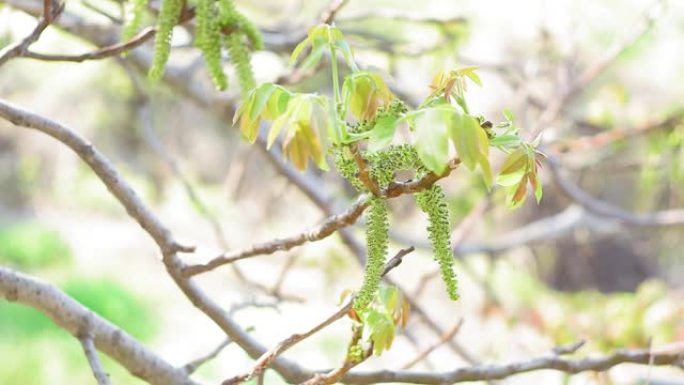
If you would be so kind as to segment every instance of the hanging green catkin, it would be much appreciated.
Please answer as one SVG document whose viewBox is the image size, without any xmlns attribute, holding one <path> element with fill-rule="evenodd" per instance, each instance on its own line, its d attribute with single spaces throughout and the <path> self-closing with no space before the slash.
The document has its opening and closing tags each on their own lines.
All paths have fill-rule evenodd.
<svg viewBox="0 0 684 385">
<path fill-rule="evenodd" d="M 245 97 L 255 86 L 255 82 L 250 61 L 250 55 L 246 46 L 242 41 L 242 33 L 234 32 L 226 36 L 224 40 L 228 50 L 230 58 L 234 65 L 235 66 L 242 96 Z"/>
<path fill-rule="evenodd" d="M 450 236 L 449 213 L 442 188 L 437 185 L 433 186 L 416 194 L 416 200 L 421 210 L 427 214 L 429 223 L 428 230 L 429 236 L 432 246 L 435 260 L 439 263 L 441 275 L 446 287 L 449 298 L 453 300 L 458 300 L 458 283 L 453 269 L 454 263 L 453 255 L 450 246 Z"/>
<path fill-rule="evenodd" d="M 220 27 L 214 0 L 198 0 L 196 8 L 196 39 L 195 44 L 202 52 L 208 71 L 213 82 L 217 89 L 222 90 L 226 89 L 228 85 L 228 81 L 223 68 L 221 57 L 221 34 Z"/>
<path fill-rule="evenodd" d="M 152 63 L 147 76 L 153 81 L 158 81 L 163 77 L 166 64 L 170 55 L 172 33 L 174 27 L 177 23 L 182 9 L 183 0 L 163 0 L 158 19 L 157 30 L 155 40 L 155 49 Z"/>
<path fill-rule="evenodd" d="M 233 0 L 220 0 L 220 16 L 222 25 L 229 28 L 238 30 L 244 34 L 250 42 L 255 50 L 261 50 L 264 48 L 263 39 L 257 27 L 247 18 L 237 10 Z"/>
<path fill-rule="evenodd" d="M 366 191 L 367 189 L 359 179 L 358 176 L 359 169 L 350 152 L 347 147 L 337 147 L 334 152 L 334 162 L 339 174 L 344 178 L 358 191 Z"/>
<path fill-rule="evenodd" d="M 251 43 L 254 50 L 264 50 L 264 45 L 262 35 L 254 23 L 250 20 L 240 13 L 236 13 L 237 16 L 239 28 L 245 35 Z"/>
<path fill-rule="evenodd" d="M 124 22 L 124 26 L 122 30 L 121 39 L 124 42 L 129 40 L 137 33 L 140 28 L 147 4 L 147 0 L 131 0 L 126 2 L 125 7 Z"/>
<path fill-rule="evenodd" d="M 383 151 L 372 154 L 365 155 L 370 165 L 370 172 L 372 177 L 381 188 L 386 188 L 390 183 L 394 181 L 395 171 L 403 170 L 414 171 L 418 178 L 424 171 L 424 167 L 418 156 L 417 152 L 413 146 L 405 144 L 403 145 L 393 145 Z"/>
<path fill-rule="evenodd" d="M 369 201 L 369 209 L 366 222 L 367 252 L 368 256 L 365 269 L 363 283 L 354 301 L 353 308 L 358 311 L 365 309 L 372 301 L 379 287 L 387 253 L 389 240 L 388 211 L 386 200 L 380 197 L 372 197 Z"/>
</svg>

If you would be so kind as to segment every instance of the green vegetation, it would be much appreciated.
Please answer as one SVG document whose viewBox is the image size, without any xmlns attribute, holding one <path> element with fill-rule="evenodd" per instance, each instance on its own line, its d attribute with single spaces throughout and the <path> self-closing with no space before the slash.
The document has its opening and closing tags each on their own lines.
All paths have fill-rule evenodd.
<svg viewBox="0 0 684 385">
<path fill-rule="evenodd" d="M 0 263 L 7 264 L 14 267 L 22 269 L 32 269 L 43 268 L 68 263 L 72 257 L 71 250 L 69 246 L 56 231 L 49 230 L 37 224 L 27 222 L 4 227 L 0 227 Z"/>
</svg>

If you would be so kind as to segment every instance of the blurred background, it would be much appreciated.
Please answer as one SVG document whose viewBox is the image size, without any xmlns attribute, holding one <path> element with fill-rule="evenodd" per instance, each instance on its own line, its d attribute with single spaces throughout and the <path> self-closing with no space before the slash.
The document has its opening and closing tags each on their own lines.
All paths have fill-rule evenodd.
<svg viewBox="0 0 684 385">
<path fill-rule="evenodd" d="M 350 1 L 336 14 L 336 24 L 345 34 L 361 66 L 385 73 L 395 93 L 414 106 L 432 91 L 427 87 L 437 71 L 476 64 L 484 85 L 467 90 L 471 109 L 494 123 L 505 120 L 500 112 L 510 108 L 525 137 L 543 128 L 542 146 L 561 164 L 563 178 L 593 197 L 644 216 L 684 205 L 684 2 L 643 0 L 568 1 Z M 410 244 L 418 249 L 389 275 L 419 306 L 390 351 L 363 364 L 363 369 L 400 368 L 434 343 L 440 347 L 412 367 L 429 370 L 448 370 L 474 363 L 506 363 L 546 355 L 556 346 L 586 340 L 576 356 L 607 353 L 619 348 L 649 348 L 684 342 L 684 223 L 646 225 L 597 211 L 563 190 L 546 167 L 542 172 L 545 191 L 540 205 L 530 198 L 520 210 L 507 210 L 502 191 L 487 192 L 479 177 L 461 169 L 443 181 L 451 209 L 461 300 L 449 303 L 432 260 L 423 217 L 409 196 L 391 200 L 391 253 Z M 327 215 L 278 168 L 279 156 L 247 144 L 230 124 L 232 111 L 216 111 L 210 100 L 237 100 L 237 82 L 231 72 L 231 89 L 215 92 L 186 30 L 177 28 L 171 64 L 193 88 L 150 86 L 127 58 L 68 63 L 15 59 L 0 67 L 0 97 L 76 129 L 99 148 L 179 237 L 199 246 L 187 262 L 204 262 L 221 252 L 298 233 Z M 109 194 L 88 167 L 66 148 L 44 135 L 0 122 L 0 264 L 48 280 L 180 366 L 210 351 L 225 339 L 220 330 L 189 304 L 164 271 L 156 247 Z M 246 260 L 198 277 L 201 284 L 267 347 L 333 313 L 342 291 L 359 287 L 363 271 L 356 255 L 336 235 L 292 250 Z M 2 301 L 0 309 L 0 384 L 62 384 L 93 383 L 79 343 L 35 310 Z M 252 55 L 258 81 L 278 81 L 300 91 L 331 92 L 327 64 L 303 74 L 288 68 L 289 52 L 328 5 L 327 1 L 243 1 L 235 2 L 264 32 L 268 50 Z M 521 375 L 497 382 L 503 384 L 684 384 L 682 370 L 624 365 L 601 374 L 587 373 L 572 376 L 548 371 Z M 343 361 L 351 322 L 345 318 L 285 354 L 311 367 L 334 367 Z M 310 170 L 301 175 L 334 213 L 343 211 L 354 198 L 354 193 L 337 174 Z M 71 0 L 65 9 L 92 25 L 115 32 L 121 6 L 116 0 Z M 212 384 L 248 367 L 250 360 L 237 346 L 230 345 L 198 371 L 198 378 Z M 0 0 L 0 47 L 22 38 L 32 31 L 36 19 Z M 80 39 L 51 26 L 32 48 L 41 53 L 82 53 L 93 49 L 87 35 Z M 102 357 L 115 385 L 142 383 L 106 357 Z M 463 320 L 462 326 L 448 342 L 441 338 Z M 268 371 L 266 384 L 285 383 Z M 363 226 L 352 229 L 362 245 Z"/>
</svg>

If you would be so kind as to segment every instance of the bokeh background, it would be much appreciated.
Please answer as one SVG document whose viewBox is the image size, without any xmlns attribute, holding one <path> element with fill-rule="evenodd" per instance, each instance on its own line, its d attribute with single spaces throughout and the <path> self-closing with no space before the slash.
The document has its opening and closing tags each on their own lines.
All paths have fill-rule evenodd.
<svg viewBox="0 0 684 385">
<path fill-rule="evenodd" d="M 396 93 L 414 105 L 430 93 L 428 86 L 437 70 L 477 64 L 484 86 L 469 88 L 470 108 L 494 122 L 503 121 L 502 109 L 511 109 L 524 133 L 533 131 L 548 105 L 582 74 L 617 48 L 621 50 L 595 78 L 562 103 L 559 113 L 544 124 L 543 143 L 560 158 L 566 176 L 597 198 L 639 214 L 684 207 L 684 2 L 644 0 L 568 1 L 351 1 L 337 14 L 336 23 L 346 35 L 361 66 L 384 72 Z M 590 212 L 565 196 L 543 170 L 545 194 L 539 206 L 531 199 L 518 211 L 507 210 L 502 192 L 487 193 L 478 176 L 461 170 L 440 183 L 447 191 L 455 228 L 466 218 L 474 218 L 456 248 L 462 300 L 448 302 L 426 244 L 425 221 L 409 196 L 392 200 L 392 251 L 411 244 L 419 249 L 391 274 L 445 332 L 464 321 L 455 338 L 476 362 L 501 363 L 546 355 L 554 346 L 586 340 L 577 356 L 611 352 L 617 348 L 655 347 L 684 342 L 684 226 L 636 227 Z M 0 68 L 0 97 L 75 128 L 102 150 L 176 234 L 200 247 L 187 261 L 202 262 L 226 250 L 293 234 L 322 220 L 322 213 L 302 192 L 273 168 L 263 151 L 242 141 L 237 128 L 170 87 L 151 86 L 123 59 L 57 64 L 17 58 Z M 0 122 L 0 264 L 47 279 L 148 345 L 178 366 L 211 350 L 224 339 L 219 329 L 193 308 L 168 278 L 153 243 L 124 212 L 84 163 L 52 138 Z M 336 308 L 341 292 L 360 286 L 361 266 L 336 236 L 295 249 L 237 263 L 239 270 L 224 267 L 199 279 L 205 288 L 268 346 L 327 317 Z M 82 384 L 94 382 L 78 342 L 35 310 L 2 301 L 0 307 L 0 384 Z M 288 66 L 288 52 L 329 3 L 324 1 L 240 1 L 236 4 L 264 30 L 270 49 L 252 56 L 258 80 L 292 82 L 293 89 L 330 93 L 327 66 L 294 78 Z M 570 376 L 549 372 L 519 375 L 498 384 L 684 384 L 682 370 L 624 365 L 607 373 Z M 333 367 L 343 360 L 351 321 L 344 319 L 286 353 L 310 367 Z M 415 315 L 389 352 L 364 364 L 365 368 L 399 368 L 440 338 Z M 172 64 L 182 68 L 207 95 L 215 94 L 186 32 L 177 30 Z M 199 369 L 199 378 L 213 384 L 246 367 L 251 360 L 237 347 L 229 345 L 217 358 Z M 0 2 L 0 47 L 20 39 L 32 30 L 35 19 Z M 338 176 L 309 170 L 306 175 L 340 212 L 354 195 Z M 120 3 L 105 0 L 68 1 L 66 8 L 88 21 L 112 27 L 101 11 L 119 17 Z M 51 27 L 33 48 L 40 52 L 86 52 L 91 44 Z M 469 363 L 446 343 L 414 367 L 446 371 Z M 141 383 L 105 357 L 103 361 L 115 384 Z M 236 80 L 231 86 L 220 98 L 237 98 Z M 276 375 L 268 372 L 266 384 L 283 383 Z M 633 40 L 649 16 L 653 25 Z M 362 241 L 363 226 L 353 228 Z"/>
</svg>

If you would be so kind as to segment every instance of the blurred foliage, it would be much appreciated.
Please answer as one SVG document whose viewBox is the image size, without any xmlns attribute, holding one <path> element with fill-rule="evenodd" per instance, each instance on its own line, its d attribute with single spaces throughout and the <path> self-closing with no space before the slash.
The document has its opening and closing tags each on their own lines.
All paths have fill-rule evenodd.
<svg viewBox="0 0 684 385">
<path fill-rule="evenodd" d="M 144 341 L 150 339 L 158 329 L 157 325 L 154 321 L 154 315 L 148 305 L 123 286 L 115 282 L 105 279 L 90 280 L 72 279 L 63 285 L 64 291 L 82 304 L 126 331 L 135 337 Z"/>
<path fill-rule="evenodd" d="M 0 365 L 0 379 L 7 384 L 36 385 L 44 384 L 61 385 L 92 382 L 92 375 L 83 355 L 79 342 L 38 311 L 25 306 L 1 301 L 0 306 L 0 338 L 3 342 L 0 346 L 0 357 L 12 357 L 10 365 Z M 142 340 L 149 340 L 156 332 L 158 328 L 153 321 L 153 313 L 141 299 L 118 283 L 106 280 L 82 280 L 75 277 L 63 285 L 67 293 L 92 310 Z M 133 377 L 113 361 L 104 355 L 100 354 L 101 361 L 115 384 L 142 384 L 143 382 Z M 17 343 L 22 347 L 17 349 Z"/>
<path fill-rule="evenodd" d="M 491 303 L 488 312 L 502 313 L 513 325 L 522 323 L 537 329 L 544 335 L 550 336 L 555 346 L 585 340 L 594 347 L 606 352 L 619 348 L 641 347 L 651 345 L 656 346 L 684 339 L 684 303 L 680 295 L 669 292 L 666 286 L 660 281 L 652 280 L 642 283 L 635 293 L 626 293 L 604 294 L 594 290 L 590 290 L 571 293 L 559 293 L 549 288 L 537 278 L 522 269 L 514 268 L 507 263 L 501 263 L 494 272 L 492 286 L 503 303 L 503 309 Z"/>
<path fill-rule="evenodd" d="M 69 262 L 72 258 L 72 253 L 69 246 L 56 231 L 50 230 L 37 223 L 24 222 L 10 225 L 4 227 L 0 227 L 0 263 L 23 269 L 31 269 L 48 267 Z"/>
<path fill-rule="evenodd" d="M 0 365 L 0 378 L 3 384 L 38 385 L 48 384 L 53 385 L 94 384 L 93 376 L 83 354 L 82 348 L 78 340 L 53 326 L 54 332 L 44 337 L 25 339 L 8 339 L 3 336 L 3 340 L 8 342 L 0 346 L 0 357 L 11 357 L 11 361 L 4 365 Z M 103 354 L 99 354 L 101 361 L 113 384 L 122 385 L 141 385 L 145 383 L 134 377 L 120 366 Z M 22 346 L 19 350 L 16 345 Z"/>
</svg>

